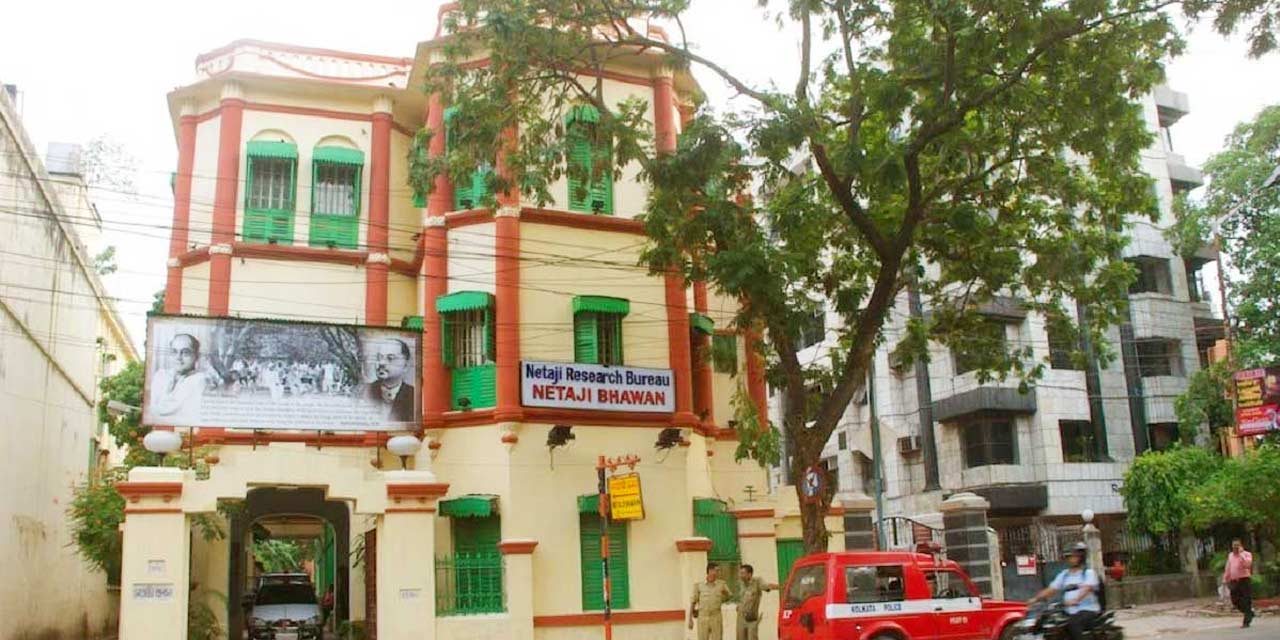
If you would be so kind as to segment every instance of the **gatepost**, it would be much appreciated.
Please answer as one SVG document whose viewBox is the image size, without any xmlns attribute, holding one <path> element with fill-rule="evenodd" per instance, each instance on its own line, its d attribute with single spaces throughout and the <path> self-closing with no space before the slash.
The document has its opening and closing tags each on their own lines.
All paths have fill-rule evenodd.
<svg viewBox="0 0 1280 640">
<path fill-rule="evenodd" d="M 844 532 L 844 550 L 849 551 L 875 550 L 877 546 L 877 539 L 875 523 L 872 515 L 875 508 L 875 499 L 858 492 L 857 494 L 842 496 L 841 500 L 844 510 L 843 518 Z"/>
<path fill-rule="evenodd" d="M 504 573 L 505 577 L 504 590 L 507 600 L 507 614 L 511 623 L 511 640 L 533 640 L 534 596 L 533 553 L 539 541 L 528 539 L 507 539 L 499 542 L 499 548 L 504 560 Z"/>
<path fill-rule="evenodd" d="M 183 470 L 171 468 L 139 467 L 130 471 L 126 482 L 117 483 L 116 489 L 126 500 L 123 539 L 119 639 L 124 640 L 186 640 L 189 587 L 189 523 L 180 503 L 184 477 Z"/>
<path fill-rule="evenodd" d="M 681 602 L 681 609 L 687 610 L 692 599 L 694 586 L 698 581 L 705 580 L 708 554 L 712 547 L 712 541 L 705 537 L 689 537 L 676 539 L 675 544 L 680 556 Z"/>
<path fill-rule="evenodd" d="M 435 604 L 434 521 L 437 500 L 447 492 L 448 484 L 438 483 L 430 471 L 385 471 L 387 506 L 379 521 L 377 536 L 376 571 L 378 640 L 417 640 L 435 635 L 436 608 Z"/>
<path fill-rule="evenodd" d="M 943 517 L 947 558 L 958 563 L 971 578 L 983 596 L 993 597 L 993 591 L 990 547 L 988 541 L 987 511 L 991 504 L 985 499 L 971 492 L 959 492 L 943 501 L 940 507 Z"/>
</svg>

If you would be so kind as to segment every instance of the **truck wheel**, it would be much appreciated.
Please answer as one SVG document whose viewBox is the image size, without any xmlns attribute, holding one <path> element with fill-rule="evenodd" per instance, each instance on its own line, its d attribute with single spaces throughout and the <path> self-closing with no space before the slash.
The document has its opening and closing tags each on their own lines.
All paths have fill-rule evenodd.
<svg viewBox="0 0 1280 640">
<path fill-rule="evenodd" d="M 1002 630 L 999 637 L 999 640 L 1015 640 L 1019 635 L 1017 628 L 1016 622 L 1006 625 Z"/>
</svg>

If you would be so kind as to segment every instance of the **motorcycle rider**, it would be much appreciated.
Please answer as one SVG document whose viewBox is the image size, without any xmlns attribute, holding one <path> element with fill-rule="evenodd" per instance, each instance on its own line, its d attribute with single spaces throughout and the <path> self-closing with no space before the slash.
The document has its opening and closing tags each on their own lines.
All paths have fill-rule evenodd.
<svg viewBox="0 0 1280 640">
<path fill-rule="evenodd" d="M 1084 631 L 1089 628 L 1101 612 L 1101 606 L 1097 596 L 1100 583 L 1097 574 L 1085 564 L 1089 548 L 1083 543 L 1076 543 L 1067 554 L 1068 566 L 1049 585 L 1030 600 L 1028 604 L 1053 597 L 1060 593 L 1064 593 L 1062 605 L 1069 616 L 1066 627 L 1072 640 L 1083 640 Z"/>
</svg>

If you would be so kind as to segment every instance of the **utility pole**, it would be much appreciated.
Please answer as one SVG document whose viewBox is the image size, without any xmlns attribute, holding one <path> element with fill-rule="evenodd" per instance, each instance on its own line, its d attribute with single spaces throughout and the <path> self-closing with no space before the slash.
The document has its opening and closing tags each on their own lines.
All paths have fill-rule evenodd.
<svg viewBox="0 0 1280 640">
<path fill-rule="evenodd" d="M 875 390 L 875 362 L 873 358 L 869 366 L 866 384 L 873 455 L 873 480 L 875 494 L 876 516 L 875 527 L 877 550 L 885 550 L 884 517 L 884 506 L 883 502 L 884 492 L 883 464 L 881 446 L 881 433 L 877 410 Z"/>
<path fill-rule="evenodd" d="M 603 618 L 604 636 L 605 640 L 612 640 L 611 603 L 611 587 L 609 565 L 609 543 L 608 528 L 610 513 L 610 505 L 607 474 L 622 466 L 627 466 L 632 470 L 640 460 L 637 455 L 631 454 L 611 459 L 602 455 L 598 457 L 597 467 L 598 493 L 598 511 L 600 526 L 600 555 L 602 574 Z"/>
</svg>

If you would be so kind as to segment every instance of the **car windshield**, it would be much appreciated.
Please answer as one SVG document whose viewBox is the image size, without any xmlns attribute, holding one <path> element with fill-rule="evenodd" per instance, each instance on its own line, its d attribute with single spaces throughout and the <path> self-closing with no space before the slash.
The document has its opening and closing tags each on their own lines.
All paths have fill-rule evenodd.
<svg viewBox="0 0 1280 640">
<path fill-rule="evenodd" d="M 819 564 L 799 567 L 795 571 L 786 591 L 783 601 L 783 608 L 795 608 L 811 597 L 820 595 L 824 592 L 826 580 L 826 565 Z"/>
<path fill-rule="evenodd" d="M 308 604 L 316 604 L 316 597 L 310 585 L 302 584 L 285 584 L 281 585 L 266 585 L 257 594 L 255 605 Z"/>
</svg>

